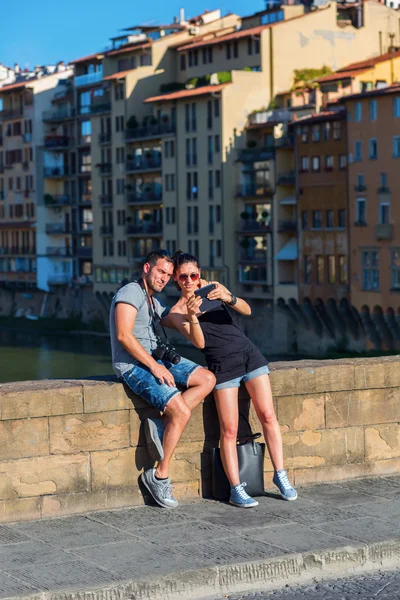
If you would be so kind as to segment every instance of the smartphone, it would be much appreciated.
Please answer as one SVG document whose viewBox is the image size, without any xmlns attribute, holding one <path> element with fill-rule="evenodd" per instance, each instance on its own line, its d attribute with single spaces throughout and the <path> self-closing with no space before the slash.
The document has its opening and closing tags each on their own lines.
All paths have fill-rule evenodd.
<svg viewBox="0 0 400 600">
<path fill-rule="evenodd" d="M 215 289 L 216 285 L 212 283 L 198 289 L 193 293 L 197 296 L 199 296 L 203 299 L 199 309 L 202 313 L 212 309 L 216 308 L 223 303 L 218 299 L 214 300 L 210 300 L 206 297 L 208 293 Z"/>
</svg>

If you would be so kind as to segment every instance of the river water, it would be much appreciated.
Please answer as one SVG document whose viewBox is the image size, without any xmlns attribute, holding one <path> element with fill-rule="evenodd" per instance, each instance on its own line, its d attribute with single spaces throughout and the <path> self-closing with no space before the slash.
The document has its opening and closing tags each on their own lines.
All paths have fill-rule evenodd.
<svg viewBox="0 0 400 600">
<path fill-rule="evenodd" d="M 28 332 L 0 331 L 0 383 L 15 381 L 32 380 L 51 378 L 82 378 L 98 375 L 111 375 L 113 372 L 111 364 L 110 343 L 108 338 L 89 335 L 44 334 Z M 178 351 L 188 358 L 204 364 L 203 357 L 199 351 L 190 347 L 177 347 Z"/>
</svg>

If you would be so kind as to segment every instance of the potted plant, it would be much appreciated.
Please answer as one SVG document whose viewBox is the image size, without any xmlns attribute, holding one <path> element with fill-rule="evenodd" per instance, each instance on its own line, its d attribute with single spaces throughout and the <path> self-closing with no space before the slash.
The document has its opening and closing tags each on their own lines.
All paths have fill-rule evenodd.
<svg viewBox="0 0 400 600">
<path fill-rule="evenodd" d="M 47 193 L 44 196 L 45 205 L 46 204 L 50 204 L 54 203 L 54 199 L 52 195 Z"/>
<path fill-rule="evenodd" d="M 135 115 L 133 115 L 128 119 L 127 124 L 127 128 L 130 129 L 134 129 L 138 128 L 139 124 L 137 119 Z"/>
<path fill-rule="evenodd" d="M 246 211 L 243 211 L 240 215 L 240 217 L 244 220 L 246 220 L 250 218 L 250 214 Z"/>
</svg>

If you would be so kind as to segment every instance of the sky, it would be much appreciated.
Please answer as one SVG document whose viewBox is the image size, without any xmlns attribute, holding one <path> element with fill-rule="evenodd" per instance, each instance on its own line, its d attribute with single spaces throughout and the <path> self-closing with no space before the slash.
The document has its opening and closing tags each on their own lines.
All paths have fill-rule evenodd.
<svg viewBox="0 0 400 600">
<path fill-rule="evenodd" d="M 168 23 L 173 21 L 173 17 L 178 15 L 180 7 L 184 7 L 186 16 L 190 17 L 212 9 L 220 8 L 223 14 L 230 12 L 245 16 L 263 9 L 265 0 L 185 0 L 152 0 L 148 3 L 141 0 L 67 0 L 66 4 L 45 0 L 21 0 L 17 3 L 8 0 L 7 8 L 3 7 L 0 30 L 0 63 L 12 67 L 16 62 L 23 68 L 32 68 L 37 65 L 52 64 L 62 60 L 66 62 L 103 50 L 109 42 L 109 38 L 119 34 L 122 28 L 147 23 Z"/>
</svg>

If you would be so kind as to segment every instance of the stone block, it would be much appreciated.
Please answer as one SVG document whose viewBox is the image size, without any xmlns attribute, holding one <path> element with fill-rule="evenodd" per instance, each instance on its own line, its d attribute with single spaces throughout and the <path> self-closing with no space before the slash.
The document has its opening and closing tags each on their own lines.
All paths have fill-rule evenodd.
<svg viewBox="0 0 400 600">
<path fill-rule="evenodd" d="M 178 447 L 170 463 L 170 476 L 173 482 L 182 481 L 188 481 L 199 480 L 201 477 L 201 456 L 199 452 L 184 452 Z"/>
<path fill-rule="evenodd" d="M 400 421 L 400 413 L 399 390 L 394 388 L 383 388 L 381 389 L 359 390 L 344 392 L 333 392 L 326 395 L 326 427 L 330 428 L 366 425 L 372 425 L 382 423 L 396 422 Z"/>
<path fill-rule="evenodd" d="M 86 512 L 128 507 L 131 506 L 144 505 L 143 497 L 138 486 L 111 490 L 103 490 L 50 496 L 43 497 L 42 517 L 57 517 L 75 514 L 81 514 Z"/>
<path fill-rule="evenodd" d="M 130 487 L 137 486 L 139 476 L 143 469 L 149 468 L 153 466 L 153 462 L 144 449 L 127 448 L 119 450 L 92 452 L 91 457 L 92 485 L 92 490 L 98 490 L 123 487 Z"/>
<path fill-rule="evenodd" d="M 83 412 L 83 404 L 82 389 L 80 385 L 60 387 L 56 386 L 52 388 L 47 387 L 44 389 L 32 389 L 26 388 L 22 390 L 10 391 L 4 392 L 0 387 L 0 412 L 2 420 L 15 419 L 24 419 L 24 418 L 81 413 Z"/>
<path fill-rule="evenodd" d="M 4 421 L 0 421 L 0 460 L 4 460 L 24 458 L 35 456 L 49 455 L 48 418 L 36 418 L 34 419 L 20 419 Z"/>
<path fill-rule="evenodd" d="M 325 427 L 325 403 L 324 394 L 319 395 L 285 396 L 278 397 L 277 401 L 278 405 L 277 413 L 279 422 L 281 427 L 284 431 L 288 431 L 292 430 L 297 431 L 320 429 Z"/>
<path fill-rule="evenodd" d="M 397 357 L 379 357 L 379 358 L 357 361 L 354 368 L 355 372 L 355 389 L 374 389 L 383 388 L 400 387 L 400 371 Z"/>
<path fill-rule="evenodd" d="M 87 382 L 83 384 L 84 412 L 87 413 L 120 410 L 128 410 L 134 407 L 140 408 L 147 405 L 144 401 L 136 396 L 122 384 L 118 382 Z"/>
<path fill-rule="evenodd" d="M 285 463 L 287 468 L 310 468 L 328 465 L 337 465 L 362 462 L 364 459 L 364 433 L 362 428 L 348 428 L 350 429 L 324 430 L 307 431 L 299 434 L 292 433 L 284 434 L 283 439 Z"/>
<path fill-rule="evenodd" d="M 11 500 L 6 500 L 0 501 L 0 522 L 3 523 L 30 520 L 40 519 L 41 515 L 41 506 L 42 500 L 39 496 L 34 498 L 15 498 Z"/>
<path fill-rule="evenodd" d="M 0 499 L 7 499 L 23 497 L 31 497 L 59 493 L 89 490 L 89 455 L 84 453 L 78 455 L 37 457 L 12 461 L 3 461 L 0 465 Z"/>
<path fill-rule="evenodd" d="M 63 454 L 95 450 L 113 449 L 117 448 L 128 447 L 130 443 L 129 439 L 130 435 L 129 430 L 129 411 L 120 411 L 51 417 L 50 420 L 50 452 L 53 454 Z"/>
<path fill-rule="evenodd" d="M 354 366 L 350 363 L 345 363 L 338 361 L 299 361 L 295 367 L 280 368 L 276 370 L 271 370 L 271 385 L 274 396 L 286 396 L 302 394 L 317 394 L 329 391 L 333 391 L 350 390 L 354 389 Z"/>
<path fill-rule="evenodd" d="M 365 430 L 365 455 L 367 461 L 372 461 L 397 458 L 400 458 L 400 425 L 396 423 L 389 425 L 382 425 L 374 427 L 367 427 Z"/>
</svg>

